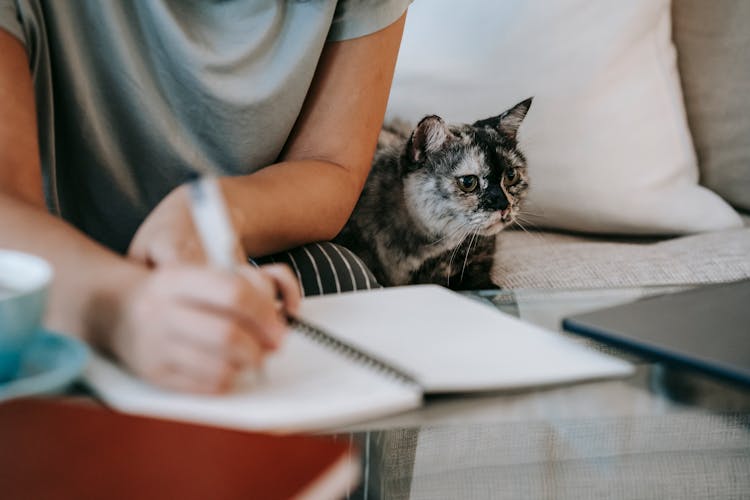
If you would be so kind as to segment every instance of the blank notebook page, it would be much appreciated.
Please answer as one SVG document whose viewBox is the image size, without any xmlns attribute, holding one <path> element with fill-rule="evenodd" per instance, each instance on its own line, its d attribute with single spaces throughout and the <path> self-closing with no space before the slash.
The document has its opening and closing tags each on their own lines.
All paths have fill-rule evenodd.
<svg viewBox="0 0 750 500">
<path fill-rule="evenodd" d="M 403 384 L 324 348 L 298 332 L 292 332 L 285 340 L 283 347 L 268 359 L 261 377 L 255 380 L 248 380 L 229 394 L 220 396 L 199 396 L 160 389 L 138 379 L 104 358 L 94 357 L 86 373 L 86 382 L 113 408 L 130 413 L 155 416 L 202 423 L 209 423 L 237 429 L 273 429 L 287 431 L 323 429 L 380 416 L 419 406 L 421 402 L 421 393 L 417 388 Z"/>
<path fill-rule="evenodd" d="M 633 369 L 629 363 L 584 347 L 556 333 L 541 329 L 472 299 L 434 285 L 424 285 L 347 293 L 335 296 L 312 297 L 303 301 L 300 317 L 365 352 L 389 363 L 412 375 L 426 392 L 454 392 L 517 388 L 598 378 L 629 375 Z"/>
</svg>

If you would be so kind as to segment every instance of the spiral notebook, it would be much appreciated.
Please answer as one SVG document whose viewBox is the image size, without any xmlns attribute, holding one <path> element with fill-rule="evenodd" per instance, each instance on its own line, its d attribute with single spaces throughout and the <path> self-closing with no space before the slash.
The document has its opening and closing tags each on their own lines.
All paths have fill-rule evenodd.
<svg viewBox="0 0 750 500">
<path fill-rule="evenodd" d="M 267 360 L 262 377 L 239 384 L 232 393 L 220 396 L 199 396 L 166 391 L 142 382 L 104 358 L 96 357 L 88 368 L 85 380 L 108 405 L 124 412 L 212 424 L 233 428 L 287 431 L 323 430 L 419 407 L 425 394 L 508 390 L 602 378 L 626 376 L 632 373 L 633 367 L 625 361 L 597 352 L 554 333 L 529 324 L 470 298 L 433 285 L 422 285 L 304 298 L 297 320 L 281 349 Z"/>
</svg>

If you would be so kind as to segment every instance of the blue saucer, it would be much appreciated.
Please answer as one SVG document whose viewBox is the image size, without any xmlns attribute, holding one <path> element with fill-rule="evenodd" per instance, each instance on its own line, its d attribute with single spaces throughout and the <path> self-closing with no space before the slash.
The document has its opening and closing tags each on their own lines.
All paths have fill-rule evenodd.
<svg viewBox="0 0 750 500">
<path fill-rule="evenodd" d="M 75 339 L 47 331 L 40 331 L 36 338 L 25 353 L 19 375 L 14 379 L 8 382 L 0 383 L 0 402 L 16 397 L 56 393 L 62 391 L 82 373 L 89 359 L 89 351 L 85 344 Z"/>
</svg>

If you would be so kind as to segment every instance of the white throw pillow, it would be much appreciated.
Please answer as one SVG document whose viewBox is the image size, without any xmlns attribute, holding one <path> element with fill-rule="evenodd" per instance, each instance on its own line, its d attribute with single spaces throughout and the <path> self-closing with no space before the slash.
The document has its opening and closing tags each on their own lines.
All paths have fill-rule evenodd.
<svg viewBox="0 0 750 500">
<path fill-rule="evenodd" d="M 534 103 L 521 129 L 520 144 L 528 159 L 531 188 L 526 210 L 536 225 L 588 232 L 646 234 L 677 234 L 742 226 L 741 218 L 718 195 L 699 185 L 696 158 L 686 120 L 671 33 L 670 0 L 519 0 L 485 1 L 422 0 L 414 2 L 408 14 L 405 33 L 389 103 L 388 116 L 415 121 L 428 114 L 437 114 L 449 121 L 471 122 L 498 114 L 526 97 L 534 96 Z"/>
</svg>

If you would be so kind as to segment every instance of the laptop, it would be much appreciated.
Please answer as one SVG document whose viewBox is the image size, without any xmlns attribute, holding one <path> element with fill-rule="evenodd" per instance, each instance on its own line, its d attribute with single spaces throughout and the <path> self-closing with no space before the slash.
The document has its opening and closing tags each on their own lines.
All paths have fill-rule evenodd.
<svg viewBox="0 0 750 500">
<path fill-rule="evenodd" d="M 641 354 L 659 361 L 693 369 L 750 387 L 750 279 L 726 284 L 705 286 L 677 293 L 647 298 L 635 302 L 568 317 L 563 320 L 563 328 L 568 331 Z"/>
</svg>

